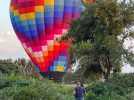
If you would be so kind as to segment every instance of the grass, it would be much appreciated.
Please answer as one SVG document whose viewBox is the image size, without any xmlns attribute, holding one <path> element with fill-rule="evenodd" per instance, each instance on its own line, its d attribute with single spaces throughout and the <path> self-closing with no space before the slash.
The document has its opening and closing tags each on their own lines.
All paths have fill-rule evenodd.
<svg viewBox="0 0 134 100">
<path fill-rule="evenodd" d="M 47 80 L 40 81 L 40 80 L 31 77 L 27 77 L 12 75 L 9 76 L 1 77 L 0 82 L 0 100 L 72 100 L 74 99 L 72 94 L 72 90 L 73 91 L 71 87 L 62 84 L 54 83 L 53 81 Z"/>
<path fill-rule="evenodd" d="M 1 73 L 3 70 L 3 73 L 0 74 L 0 100 L 74 100 L 73 93 L 74 84 L 68 84 L 56 83 L 52 81 L 46 79 L 42 80 L 39 80 L 33 77 L 29 76 L 23 76 L 18 73 L 16 68 L 12 66 L 13 67 L 5 67 L 6 65 L 0 65 L 0 67 Z M 134 100 L 134 74 L 116 74 L 118 75 L 114 75 L 106 82 L 97 82 L 99 81 L 88 83 L 90 84 L 86 84 L 87 90 L 87 92 L 85 98 L 87 100 Z M 9 66 L 12 64 L 7 65 Z"/>
</svg>

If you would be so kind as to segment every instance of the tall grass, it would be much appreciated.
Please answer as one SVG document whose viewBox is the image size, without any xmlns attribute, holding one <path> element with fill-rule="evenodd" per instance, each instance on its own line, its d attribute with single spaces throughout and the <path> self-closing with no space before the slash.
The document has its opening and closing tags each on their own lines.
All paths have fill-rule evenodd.
<svg viewBox="0 0 134 100">
<path fill-rule="evenodd" d="M 52 81 L 46 79 L 46 80 L 41 81 L 37 79 L 31 77 L 27 77 L 12 75 L 8 76 L 6 76 L 1 78 L 0 81 L 0 100 L 74 100 L 73 97 L 72 92 L 72 88 L 69 87 L 64 85 L 60 85 L 56 83 L 55 83 Z"/>
</svg>

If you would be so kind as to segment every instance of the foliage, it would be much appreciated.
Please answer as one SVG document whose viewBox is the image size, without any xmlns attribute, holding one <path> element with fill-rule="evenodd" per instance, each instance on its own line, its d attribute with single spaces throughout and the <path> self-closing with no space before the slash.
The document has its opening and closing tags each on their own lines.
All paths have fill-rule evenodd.
<svg viewBox="0 0 134 100">
<path fill-rule="evenodd" d="M 70 37 L 74 39 L 74 46 L 73 44 L 71 49 L 70 47 L 70 54 L 73 55 L 73 60 L 76 59 L 80 60 L 80 64 L 83 70 L 84 69 L 85 71 L 85 67 L 87 70 L 95 67 L 91 66 L 92 65 L 100 65 L 100 70 L 97 71 L 101 71 L 104 76 L 105 79 L 108 79 L 109 75 L 110 75 L 111 71 L 116 72 L 120 72 L 124 62 L 132 64 L 134 64 L 134 55 L 130 50 L 125 48 L 124 45 L 124 41 L 129 38 L 133 39 L 134 38 L 134 34 L 133 29 L 132 31 L 130 27 L 134 25 L 134 12 L 133 14 L 134 6 L 134 2 L 130 0 L 131 1 L 127 0 L 127 4 L 125 0 L 121 1 L 123 2 L 118 2 L 118 0 L 97 0 L 96 3 L 89 5 L 86 9 L 81 15 L 81 17 L 73 22 L 71 28 L 66 37 Z M 86 71 L 85 75 L 88 75 L 90 70 Z"/>
<path fill-rule="evenodd" d="M 0 73 L 3 74 L 1 73 L 5 74 L 18 73 L 18 71 L 19 73 L 18 68 L 15 64 L 11 63 L 0 63 Z"/>
<path fill-rule="evenodd" d="M 101 83 L 103 82 L 98 82 L 89 84 L 88 89 L 87 87 L 87 91 L 88 91 L 86 96 L 86 100 L 133 100 L 134 86 L 134 74 L 127 74 L 123 75 L 122 74 L 118 75 L 113 75 L 112 79 L 111 77 L 107 82 Z"/>
<path fill-rule="evenodd" d="M 66 85 L 58 85 L 58 84 L 53 82 L 46 79 L 41 81 L 31 77 L 27 77 L 11 75 L 12 76 L 2 77 L 0 80 L 0 99 L 3 100 L 73 100 L 72 89 L 69 87 L 64 86 Z"/>
<path fill-rule="evenodd" d="M 6 74 L 17 73 L 21 73 L 23 75 L 32 75 L 33 74 L 33 70 L 34 66 L 31 61 L 27 60 L 23 58 L 21 59 L 19 59 L 14 61 L 11 59 L 4 60 L 0 60 L 0 74 Z"/>
<path fill-rule="evenodd" d="M 72 85 L 67 85 L 60 83 L 55 83 L 52 81 L 46 79 L 42 80 L 39 80 L 33 77 L 25 76 L 20 76 L 22 75 L 11 73 L 13 74 L 2 74 L 2 76 L 0 78 L 0 100 L 74 100 L 73 94 L 73 90 Z M 133 100 L 134 94 L 133 96 L 134 90 L 134 74 L 113 74 L 112 77 L 110 77 L 108 81 L 104 82 L 96 81 L 97 82 L 90 81 L 90 82 L 86 88 L 87 91 L 85 99 L 88 100 Z"/>
</svg>

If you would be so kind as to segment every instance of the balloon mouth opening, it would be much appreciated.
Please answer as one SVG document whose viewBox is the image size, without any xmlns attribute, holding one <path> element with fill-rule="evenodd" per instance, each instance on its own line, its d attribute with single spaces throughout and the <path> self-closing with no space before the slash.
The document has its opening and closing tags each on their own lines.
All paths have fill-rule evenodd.
<svg viewBox="0 0 134 100">
<path fill-rule="evenodd" d="M 47 73 L 41 72 L 38 73 L 44 78 L 47 78 L 51 80 L 59 80 L 59 81 L 63 79 L 63 77 L 65 74 L 65 72 L 49 72 Z"/>
</svg>

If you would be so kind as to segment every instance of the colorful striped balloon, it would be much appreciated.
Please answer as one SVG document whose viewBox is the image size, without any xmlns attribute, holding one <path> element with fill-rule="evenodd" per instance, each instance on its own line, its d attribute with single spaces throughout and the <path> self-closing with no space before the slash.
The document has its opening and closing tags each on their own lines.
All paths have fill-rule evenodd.
<svg viewBox="0 0 134 100">
<path fill-rule="evenodd" d="M 51 72 L 56 72 L 63 73 L 67 71 L 68 67 L 68 52 L 69 44 L 66 42 L 58 42 L 57 39 L 61 37 L 69 28 L 71 21 L 75 19 L 79 18 L 80 14 L 82 10 L 81 8 L 82 4 L 81 0 L 11 0 L 10 10 L 10 14 L 11 20 L 14 30 L 22 44 L 22 45 L 34 64 L 36 65 L 39 72 L 45 73 L 47 74 Z"/>
</svg>

